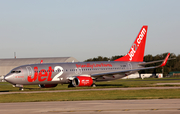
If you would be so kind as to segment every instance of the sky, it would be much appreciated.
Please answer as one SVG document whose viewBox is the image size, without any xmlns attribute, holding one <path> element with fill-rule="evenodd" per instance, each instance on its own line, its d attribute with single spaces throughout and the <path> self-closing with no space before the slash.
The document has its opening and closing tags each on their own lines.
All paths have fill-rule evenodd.
<svg viewBox="0 0 180 114">
<path fill-rule="evenodd" d="M 100 56 L 107 57 L 111 57 L 117 55 L 126 55 L 143 25 L 148 25 L 148 28 L 146 44 L 145 55 L 149 54 L 154 55 L 160 54 L 168 52 L 178 55 L 180 54 L 179 48 L 180 40 L 180 0 L 31 0 L 27 1 L 23 0 L 0 0 L 0 58 L 13 58 L 16 51 L 16 58 L 55 57 L 73 57 L 80 61 Z"/>
</svg>

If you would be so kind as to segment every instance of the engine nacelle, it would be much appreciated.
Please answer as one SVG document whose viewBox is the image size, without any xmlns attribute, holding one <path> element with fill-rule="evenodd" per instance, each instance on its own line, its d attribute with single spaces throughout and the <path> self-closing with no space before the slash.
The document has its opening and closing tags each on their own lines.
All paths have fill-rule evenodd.
<svg viewBox="0 0 180 114">
<path fill-rule="evenodd" d="M 79 76 L 75 77 L 72 81 L 72 85 L 76 87 L 87 86 L 91 86 L 93 83 L 93 81 L 91 77 L 83 76 Z"/>
<path fill-rule="evenodd" d="M 39 87 L 44 88 L 50 88 L 55 87 L 59 84 L 39 84 Z"/>
</svg>

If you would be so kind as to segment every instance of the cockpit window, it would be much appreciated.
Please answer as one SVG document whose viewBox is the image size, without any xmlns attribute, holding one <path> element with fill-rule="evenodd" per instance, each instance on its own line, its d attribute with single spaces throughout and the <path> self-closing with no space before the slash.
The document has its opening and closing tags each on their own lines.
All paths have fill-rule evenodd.
<svg viewBox="0 0 180 114">
<path fill-rule="evenodd" d="M 11 71 L 11 73 L 21 73 L 21 71 Z"/>
</svg>

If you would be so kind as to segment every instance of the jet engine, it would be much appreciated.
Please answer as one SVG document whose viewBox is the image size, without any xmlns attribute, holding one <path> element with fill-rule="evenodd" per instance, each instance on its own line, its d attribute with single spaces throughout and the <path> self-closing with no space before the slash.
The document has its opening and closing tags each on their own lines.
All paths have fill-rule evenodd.
<svg viewBox="0 0 180 114">
<path fill-rule="evenodd" d="M 91 77 L 83 76 L 79 76 L 75 77 L 72 81 L 72 85 L 75 87 L 87 86 L 91 86 L 93 83 L 93 81 Z"/>
<path fill-rule="evenodd" d="M 39 87 L 44 88 L 50 88 L 55 87 L 59 84 L 39 84 Z"/>
</svg>

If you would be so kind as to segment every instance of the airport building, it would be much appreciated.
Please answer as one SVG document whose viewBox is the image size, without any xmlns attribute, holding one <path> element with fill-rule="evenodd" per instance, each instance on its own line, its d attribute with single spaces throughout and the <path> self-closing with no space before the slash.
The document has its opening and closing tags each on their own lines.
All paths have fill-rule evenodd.
<svg viewBox="0 0 180 114">
<path fill-rule="evenodd" d="M 44 64 L 45 63 L 55 63 L 70 62 L 78 62 L 78 60 L 72 57 L 51 57 L 47 58 L 21 58 L 5 59 L 0 59 L 0 81 L 3 81 L 1 80 L 5 78 L 2 78 L 14 68 L 22 65 L 31 64 L 36 64 L 41 62 L 42 60 Z"/>
<path fill-rule="evenodd" d="M 154 77 L 159 78 L 163 78 L 163 74 L 162 73 L 150 74 L 152 73 L 147 74 L 149 73 L 144 74 L 140 74 L 137 72 L 135 73 L 122 78 L 123 79 L 129 79 L 142 78 L 142 79 L 147 78 Z"/>
<path fill-rule="evenodd" d="M 180 76 L 180 71 L 172 71 L 174 72 L 169 72 L 169 76 Z"/>
</svg>

